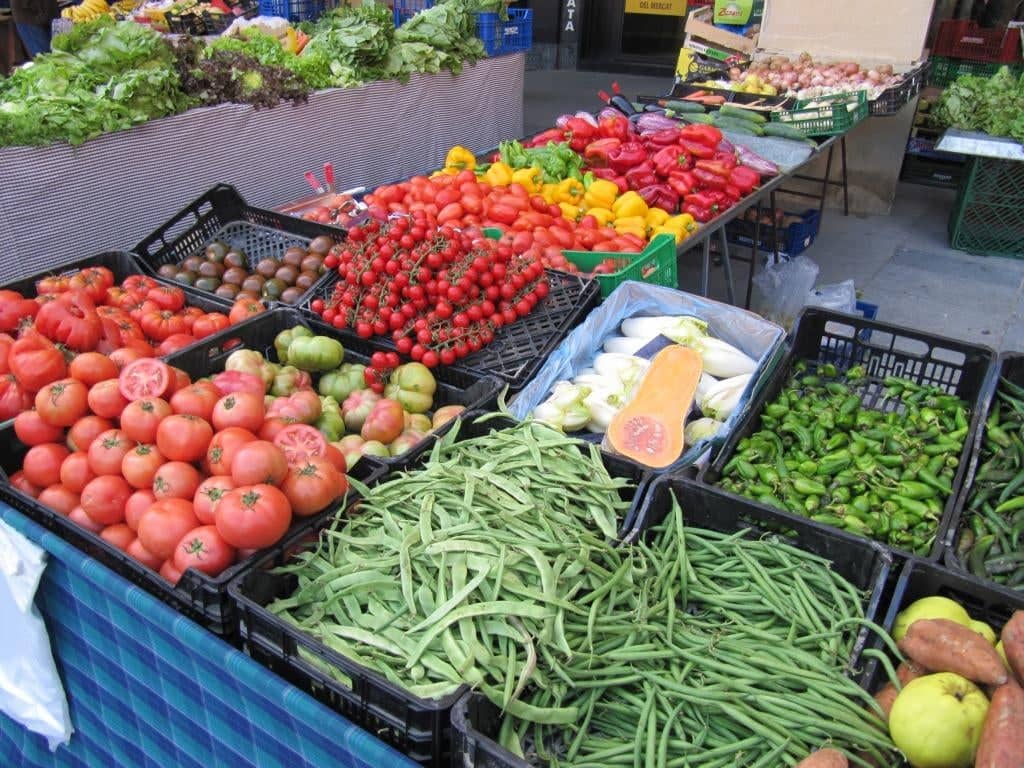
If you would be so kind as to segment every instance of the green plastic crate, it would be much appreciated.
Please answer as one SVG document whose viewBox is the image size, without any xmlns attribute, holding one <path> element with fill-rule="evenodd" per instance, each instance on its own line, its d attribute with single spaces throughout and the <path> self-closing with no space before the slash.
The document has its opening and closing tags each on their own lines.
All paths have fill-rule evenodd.
<svg viewBox="0 0 1024 768">
<path fill-rule="evenodd" d="M 677 263 L 677 250 L 674 236 L 670 234 L 660 234 L 653 239 L 640 254 L 625 254 L 594 251 L 563 251 L 564 257 L 583 272 L 590 272 L 605 260 L 610 258 L 622 263 L 622 267 L 616 272 L 605 274 L 599 273 L 594 276 L 600 288 L 602 299 L 607 297 L 616 287 L 627 280 L 631 280 L 675 288 L 678 288 Z"/>
<path fill-rule="evenodd" d="M 1024 162 L 980 157 L 969 158 L 949 224 L 951 247 L 976 254 L 1024 258 Z"/>
<path fill-rule="evenodd" d="M 1008 66 L 1012 74 L 1017 78 L 1024 70 L 1024 66 L 977 62 L 934 56 L 930 60 L 930 67 L 927 81 L 929 86 L 940 87 L 946 87 L 960 77 L 966 75 L 982 77 L 990 77 L 996 74 L 1001 66 Z"/>
<path fill-rule="evenodd" d="M 852 93 L 837 94 L 809 100 L 797 100 L 792 109 L 771 111 L 771 121 L 786 124 L 799 130 L 807 136 L 832 136 L 846 133 L 855 125 L 869 116 L 870 107 L 865 90 Z M 823 105 L 811 107 L 810 103 Z"/>
</svg>

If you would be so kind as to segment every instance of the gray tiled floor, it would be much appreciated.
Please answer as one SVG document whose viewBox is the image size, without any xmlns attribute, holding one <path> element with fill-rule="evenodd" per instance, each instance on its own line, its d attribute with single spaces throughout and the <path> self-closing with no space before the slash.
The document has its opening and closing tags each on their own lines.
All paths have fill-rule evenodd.
<svg viewBox="0 0 1024 768">
<path fill-rule="evenodd" d="M 879 319 L 1006 350 L 1024 350 L 1024 260 L 970 255 L 950 248 L 946 227 L 955 196 L 951 191 L 901 183 L 891 216 L 842 216 L 841 211 L 827 210 L 817 242 L 806 253 L 820 266 L 819 281 L 823 283 L 853 278 L 864 299 L 879 306 Z M 579 108 L 594 108 L 597 90 L 608 90 L 613 79 L 618 81 L 627 96 L 664 94 L 670 84 L 663 78 L 566 71 L 528 71 L 524 95 L 525 128 L 528 133 L 547 129 L 559 114 Z M 699 277 L 699 261 L 681 264 L 680 287 L 695 291 Z M 713 271 L 712 295 L 724 299 L 724 283 L 718 269 Z M 748 272 L 745 264 L 735 265 L 735 278 L 741 298 Z"/>
</svg>

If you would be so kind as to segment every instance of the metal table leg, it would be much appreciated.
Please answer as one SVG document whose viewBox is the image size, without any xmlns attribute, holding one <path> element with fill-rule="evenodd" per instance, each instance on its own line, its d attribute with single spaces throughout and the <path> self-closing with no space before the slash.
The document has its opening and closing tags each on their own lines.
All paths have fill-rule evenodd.
<svg viewBox="0 0 1024 768">
<path fill-rule="evenodd" d="M 700 290 L 700 295 L 707 297 L 709 292 L 709 282 L 711 257 L 710 250 L 710 237 L 704 239 L 702 246 L 702 260 Z"/>
<path fill-rule="evenodd" d="M 725 227 L 721 227 L 718 232 L 720 240 L 722 264 L 726 283 L 727 299 L 730 305 L 736 305 L 735 292 L 728 244 Z"/>
<path fill-rule="evenodd" d="M 844 216 L 849 216 L 849 210 L 848 184 L 847 167 L 847 157 L 846 136 L 844 135 L 840 138 L 841 158 L 841 179 L 843 192 L 844 208 Z"/>
<path fill-rule="evenodd" d="M 822 186 L 821 191 L 821 196 L 819 206 L 819 215 L 823 214 L 826 203 L 827 194 L 831 178 L 831 170 L 835 145 L 830 146 L 827 156 L 826 167 L 821 182 Z"/>
</svg>

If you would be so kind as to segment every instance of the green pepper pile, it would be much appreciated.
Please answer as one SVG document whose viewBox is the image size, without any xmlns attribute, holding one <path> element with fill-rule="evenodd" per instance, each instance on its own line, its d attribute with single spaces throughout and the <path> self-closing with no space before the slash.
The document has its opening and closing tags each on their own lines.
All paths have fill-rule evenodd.
<svg viewBox="0 0 1024 768">
<path fill-rule="evenodd" d="M 945 503 L 953 491 L 952 485 L 968 430 L 968 407 L 964 401 L 937 388 L 890 376 L 880 382 L 868 379 L 862 366 L 854 366 L 841 376 L 832 364 L 824 364 L 814 373 L 800 361 L 777 399 L 763 410 L 760 430 L 739 442 L 736 453 L 724 467 L 719 485 L 725 490 L 919 554 L 927 554 L 934 543 Z M 878 387 L 880 402 L 873 408 L 863 406 L 863 396 Z"/>
<path fill-rule="evenodd" d="M 1024 390 L 1003 377 L 997 390 L 996 399 L 986 423 L 981 461 L 970 496 L 964 511 L 963 524 L 955 551 L 961 561 L 973 574 L 1016 589 L 1024 590 L 1024 459 Z"/>
<path fill-rule="evenodd" d="M 502 162 L 514 169 L 537 167 L 541 169 L 546 183 L 555 183 L 568 178 L 583 179 L 583 158 L 569 147 L 568 143 L 564 142 L 557 143 L 549 141 L 545 147 L 536 147 L 526 148 L 519 141 L 512 140 L 499 143 L 499 153 Z"/>
</svg>

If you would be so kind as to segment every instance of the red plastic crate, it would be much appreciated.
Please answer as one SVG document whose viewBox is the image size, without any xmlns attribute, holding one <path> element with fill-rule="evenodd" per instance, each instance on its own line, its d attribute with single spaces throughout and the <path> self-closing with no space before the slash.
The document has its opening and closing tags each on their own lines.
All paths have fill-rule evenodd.
<svg viewBox="0 0 1024 768">
<path fill-rule="evenodd" d="M 1021 53 L 1020 34 L 1018 30 L 1005 27 L 984 28 L 969 20 L 945 20 L 940 23 L 934 47 L 933 55 L 964 59 L 981 62 L 1009 64 L 1021 61 Z"/>
</svg>

